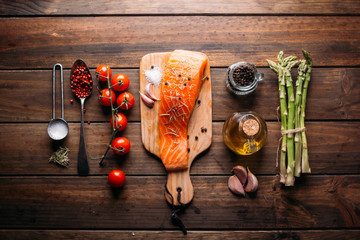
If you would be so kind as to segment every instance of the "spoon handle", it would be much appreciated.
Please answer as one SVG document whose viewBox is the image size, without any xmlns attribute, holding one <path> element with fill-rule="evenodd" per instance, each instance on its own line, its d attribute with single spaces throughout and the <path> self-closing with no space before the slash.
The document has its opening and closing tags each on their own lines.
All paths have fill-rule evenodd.
<svg viewBox="0 0 360 240">
<path fill-rule="evenodd" d="M 83 176 L 88 175 L 89 171 L 88 158 L 86 150 L 86 147 L 84 135 L 84 108 L 85 98 L 80 98 L 81 106 L 81 119 L 80 138 L 79 148 L 78 159 L 78 171 L 79 175 Z"/>
</svg>

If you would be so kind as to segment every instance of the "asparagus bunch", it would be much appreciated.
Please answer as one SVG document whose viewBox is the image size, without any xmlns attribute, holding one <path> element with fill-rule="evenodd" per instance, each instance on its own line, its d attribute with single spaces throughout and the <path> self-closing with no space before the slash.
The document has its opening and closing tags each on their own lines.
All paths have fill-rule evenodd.
<svg viewBox="0 0 360 240">
<path fill-rule="evenodd" d="M 281 123 L 281 130 L 283 134 L 281 142 L 280 165 L 280 182 L 285 184 L 287 186 L 294 186 L 295 176 L 299 177 L 301 172 L 310 172 L 310 169 L 308 160 L 307 143 L 305 131 L 305 110 L 307 90 L 310 79 L 312 64 L 311 55 L 303 49 L 303 53 L 305 60 L 298 61 L 295 56 L 289 56 L 285 58 L 283 53 L 281 50 L 277 56 L 278 64 L 270 60 L 267 60 L 269 66 L 278 76 L 280 105 Z M 295 93 L 291 73 L 291 69 L 296 66 L 298 66 L 298 77 L 297 79 Z"/>
</svg>

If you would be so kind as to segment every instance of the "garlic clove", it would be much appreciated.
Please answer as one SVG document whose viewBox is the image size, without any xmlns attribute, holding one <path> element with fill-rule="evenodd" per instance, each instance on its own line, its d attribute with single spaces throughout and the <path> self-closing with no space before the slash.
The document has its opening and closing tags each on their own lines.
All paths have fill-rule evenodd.
<svg viewBox="0 0 360 240">
<path fill-rule="evenodd" d="M 248 177 L 248 173 L 246 169 L 243 166 L 239 165 L 237 166 L 236 166 L 232 169 L 233 173 L 237 176 L 240 181 L 242 185 L 245 185 Z"/>
<path fill-rule="evenodd" d="M 245 191 L 248 192 L 253 192 L 257 191 L 258 187 L 258 181 L 255 175 L 248 169 L 247 168 L 248 172 L 247 185 L 245 187 Z"/>
<path fill-rule="evenodd" d="M 146 96 L 155 101 L 159 100 L 161 100 L 157 98 L 154 93 L 154 85 L 152 83 L 148 83 L 145 88 L 145 92 Z"/>
<path fill-rule="evenodd" d="M 228 180 L 228 187 L 232 193 L 239 195 L 245 196 L 244 188 L 243 187 L 239 179 L 234 175 L 232 176 L 230 176 Z"/>
<path fill-rule="evenodd" d="M 151 99 L 145 95 L 140 92 L 139 91 L 141 99 L 145 105 L 151 108 L 153 107 L 155 102 Z"/>
</svg>

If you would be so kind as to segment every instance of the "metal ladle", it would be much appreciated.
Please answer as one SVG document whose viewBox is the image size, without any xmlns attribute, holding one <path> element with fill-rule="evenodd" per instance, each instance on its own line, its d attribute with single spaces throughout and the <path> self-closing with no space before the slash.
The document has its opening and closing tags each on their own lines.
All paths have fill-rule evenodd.
<svg viewBox="0 0 360 240">
<path fill-rule="evenodd" d="M 53 71 L 52 88 L 53 88 L 52 95 L 52 120 L 49 122 L 47 130 L 48 134 L 50 138 L 57 141 L 62 140 L 66 137 L 69 131 L 69 128 L 67 123 L 64 119 L 64 105 L 63 84 L 63 68 L 61 64 L 60 63 L 56 63 L 53 67 Z M 56 80 L 56 67 L 60 67 L 61 89 L 61 118 L 55 118 L 55 102 L 56 104 L 55 92 L 56 86 L 55 88 Z"/>
</svg>

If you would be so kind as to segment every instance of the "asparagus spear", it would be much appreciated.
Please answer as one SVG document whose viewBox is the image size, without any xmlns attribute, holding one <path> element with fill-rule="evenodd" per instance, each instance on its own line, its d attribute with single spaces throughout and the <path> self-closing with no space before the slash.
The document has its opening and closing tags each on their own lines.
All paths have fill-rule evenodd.
<svg viewBox="0 0 360 240">
<path fill-rule="evenodd" d="M 284 67 L 287 91 L 288 105 L 288 114 L 287 129 L 294 129 L 295 104 L 295 100 L 293 88 L 293 83 L 291 75 L 291 69 L 298 64 L 298 61 L 293 61 L 289 62 L 286 66 L 282 66 Z M 295 181 L 294 176 L 294 134 L 292 133 L 288 133 L 287 136 L 287 154 L 288 160 L 287 171 L 287 175 L 285 183 L 286 186 L 293 186 Z"/>
<path fill-rule="evenodd" d="M 296 89 L 295 108 L 296 112 L 295 113 L 295 129 L 300 128 L 300 124 L 301 104 L 301 100 L 303 81 L 304 79 L 307 66 L 305 60 L 302 60 L 298 68 L 298 75 L 296 85 Z M 295 169 L 294 176 L 299 177 L 301 173 L 301 166 L 302 146 L 301 147 L 302 139 L 301 134 L 302 133 L 299 132 L 295 133 L 294 141 L 295 143 Z"/>
<path fill-rule="evenodd" d="M 303 54 L 306 60 L 307 70 L 305 76 L 302 94 L 301 110 L 300 121 L 300 127 L 305 127 L 305 113 L 306 101 L 308 86 L 310 81 L 310 77 L 312 69 L 312 59 L 309 52 L 303 50 Z M 308 153 L 307 143 L 306 134 L 304 130 L 302 133 L 302 172 L 306 173 L 310 173 L 311 171 L 309 164 Z"/>
<path fill-rule="evenodd" d="M 280 106 L 281 122 L 281 131 L 283 131 L 287 129 L 287 114 L 288 116 L 287 109 L 286 94 L 284 74 L 283 73 L 283 69 L 281 66 L 270 60 L 267 60 L 269 67 L 278 75 L 279 89 Z M 286 175 L 286 143 L 287 139 L 285 134 L 282 138 L 279 169 L 280 171 L 280 181 L 281 183 L 285 183 Z"/>
</svg>

